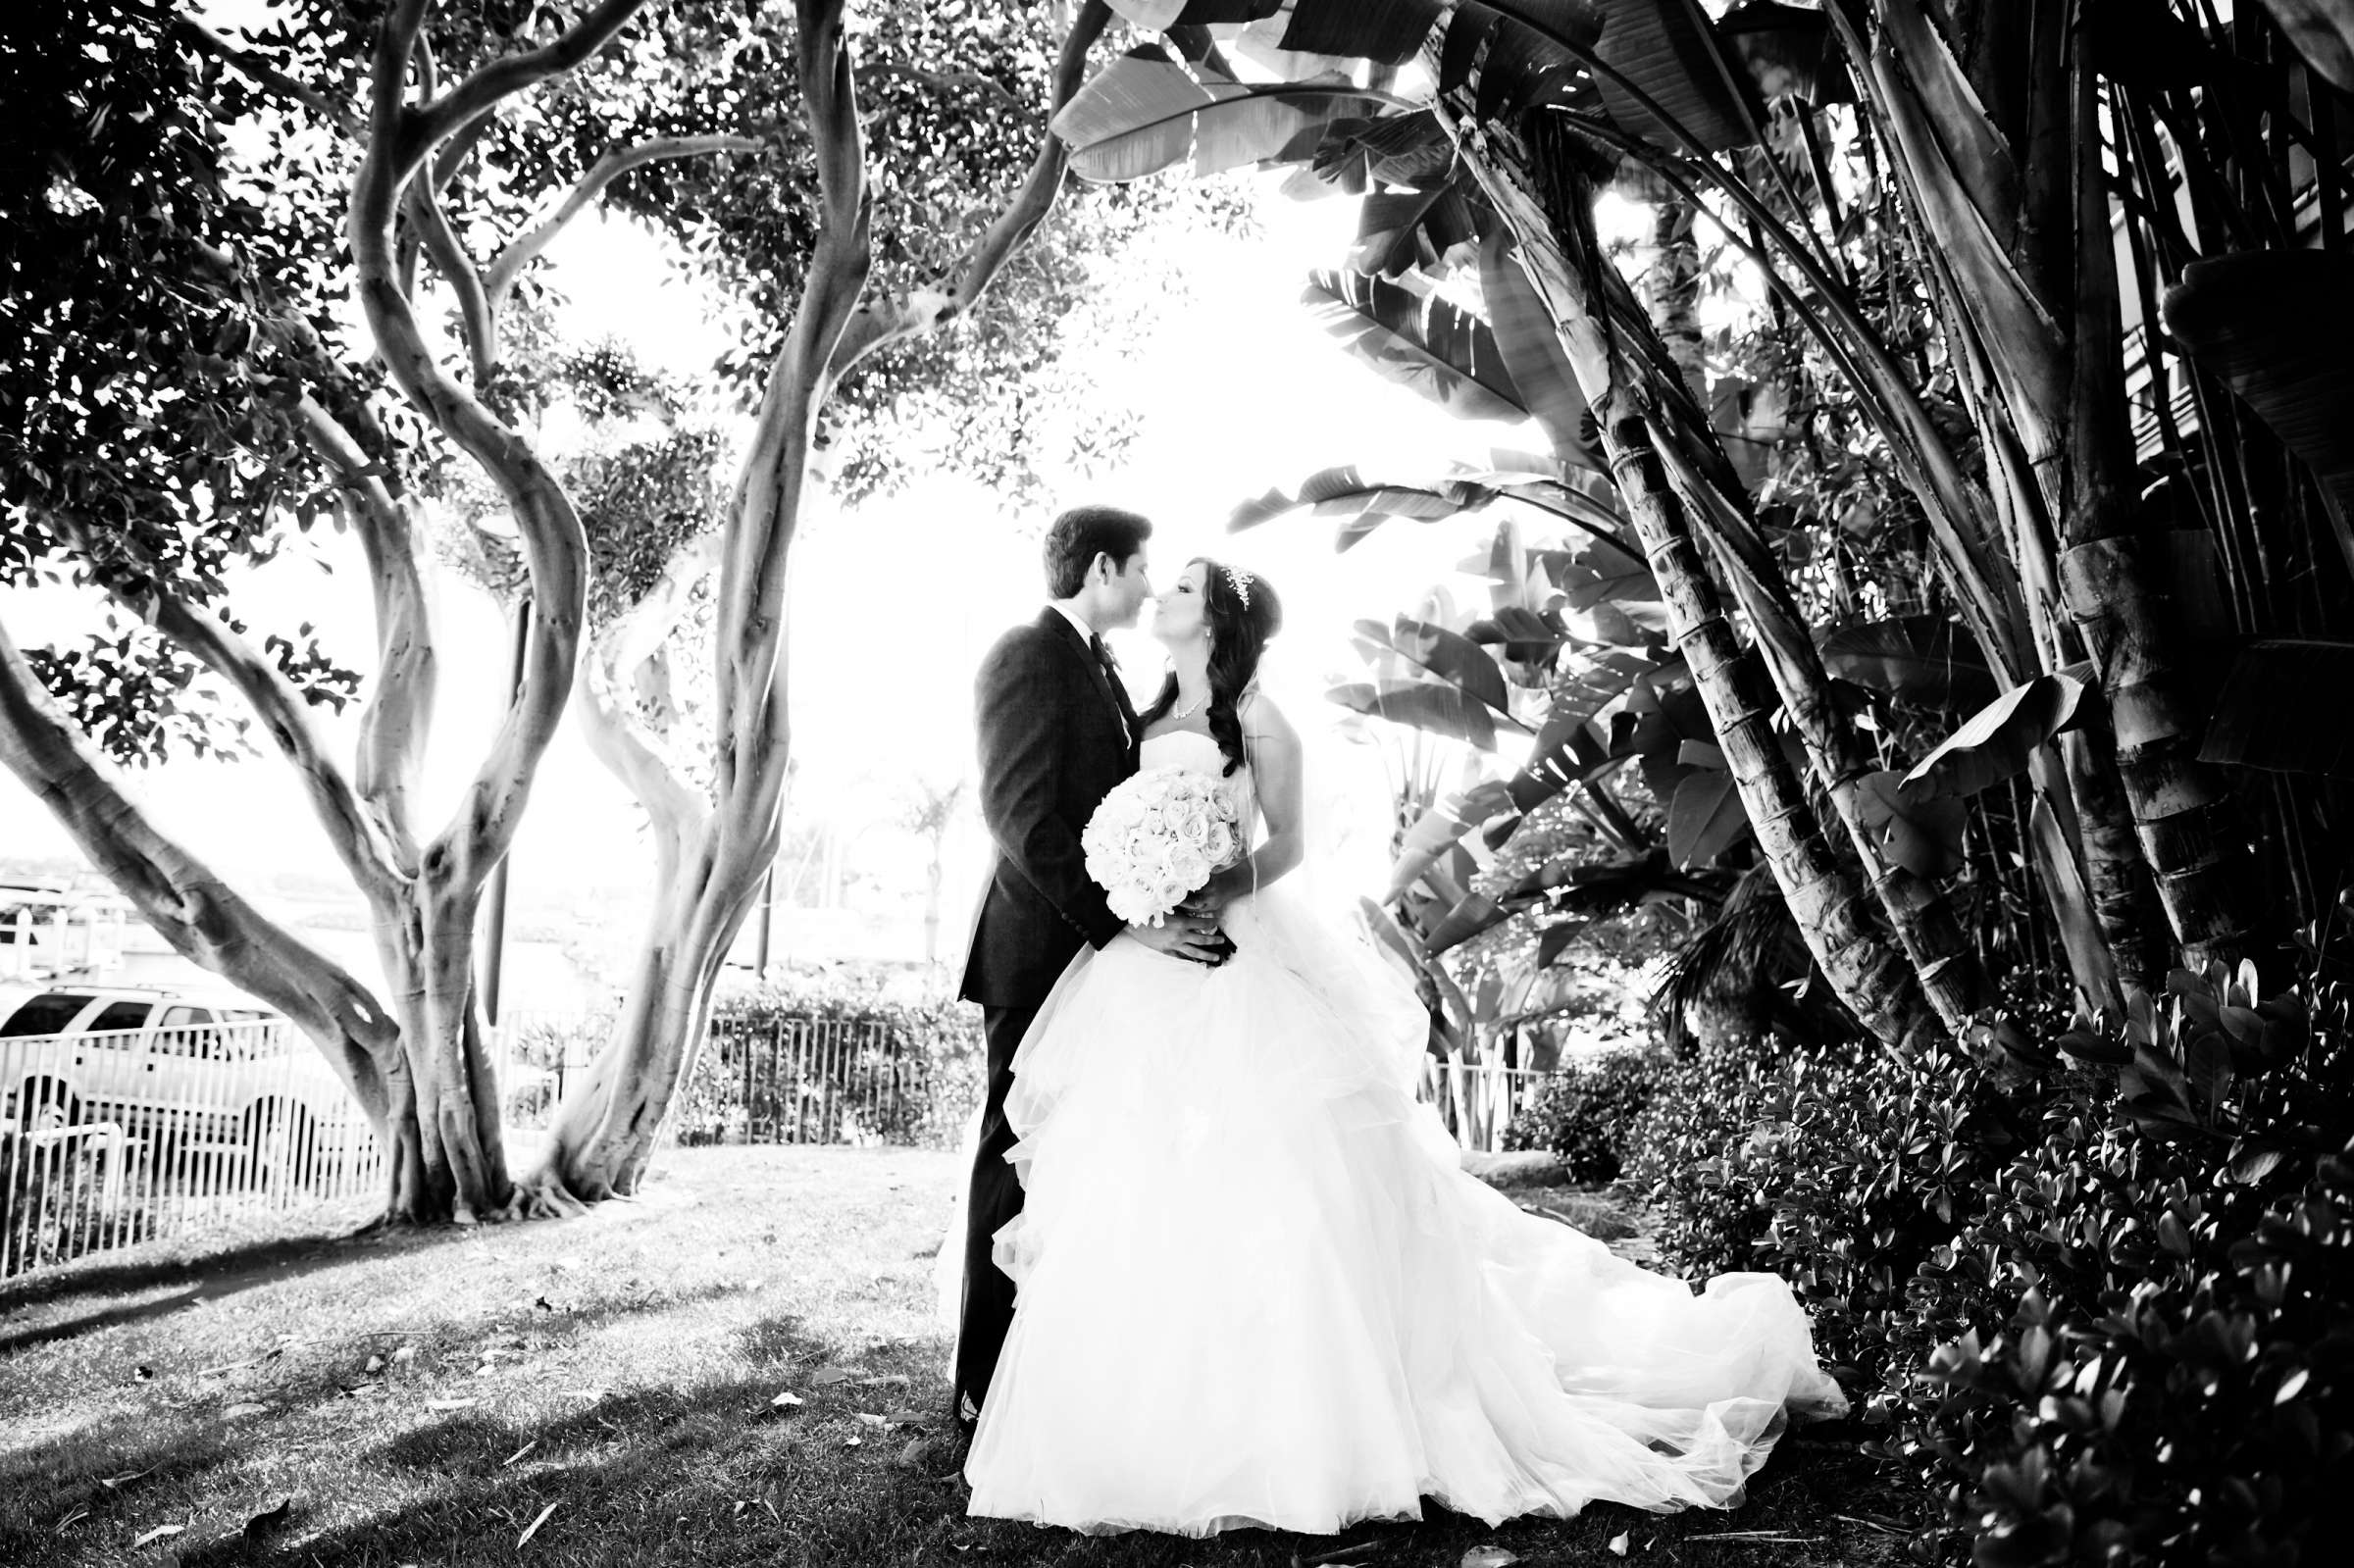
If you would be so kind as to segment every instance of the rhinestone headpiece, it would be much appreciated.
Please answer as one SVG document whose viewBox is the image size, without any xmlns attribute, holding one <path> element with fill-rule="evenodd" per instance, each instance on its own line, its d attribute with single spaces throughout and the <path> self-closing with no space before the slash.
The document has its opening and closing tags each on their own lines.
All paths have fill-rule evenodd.
<svg viewBox="0 0 2354 1568">
<path fill-rule="evenodd" d="M 1223 569 L 1228 585 L 1246 610 L 1250 607 L 1252 575 L 1229 565 Z"/>
</svg>

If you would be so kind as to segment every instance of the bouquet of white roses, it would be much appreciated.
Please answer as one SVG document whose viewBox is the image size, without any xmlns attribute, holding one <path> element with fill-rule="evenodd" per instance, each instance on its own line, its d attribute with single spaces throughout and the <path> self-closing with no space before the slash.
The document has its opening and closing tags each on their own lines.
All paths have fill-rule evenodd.
<svg viewBox="0 0 2354 1568">
<path fill-rule="evenodd" d="M 1159 768 L 1138 773 L 1114 787 L 1098 807 L 1081 835 L 1088 875 L 1106 890 L 1111 911 L 1132 924 L 1157 924 L 1243 849 L 1237 804 L 1217 781 L 1200 772 L 1176 768 Z"/>
</svg>

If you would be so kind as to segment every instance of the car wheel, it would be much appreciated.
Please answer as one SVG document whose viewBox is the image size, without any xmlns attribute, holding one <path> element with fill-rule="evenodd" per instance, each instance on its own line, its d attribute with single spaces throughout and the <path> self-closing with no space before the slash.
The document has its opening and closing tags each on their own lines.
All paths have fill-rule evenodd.
<svg viewBox="0 0 2354 1568">
<path fill-rule="evenodd" d="M 80 1123 L 83 1108 L 65 1084 L 49 1079 L 28 1079 L 20 1087 L 16 1098 L 16 1118 L 21 1129 L 27 1133 L 56 1131 Z"/>
<path fill-rule="evenodd" d="M 250 1179 L 256 1188 L 272 1191 L 287 1191 L 308 1183 L 313 1163 L 314 1135 L 308 1116 L 297 1106 L 275 1100 L 261 1103 L 246 1113 L 245 1128 Z"/>
</svg>

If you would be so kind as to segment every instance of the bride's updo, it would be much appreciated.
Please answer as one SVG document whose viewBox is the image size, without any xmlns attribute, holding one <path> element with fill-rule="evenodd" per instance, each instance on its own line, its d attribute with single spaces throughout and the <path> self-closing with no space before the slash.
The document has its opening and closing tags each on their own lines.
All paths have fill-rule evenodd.
<svg viewBox="0 0 2354 1568">
<path fill-rule="evenodd" d="M 1267 580 L 1239 567 L 1227 566 L 1203 556 L 1187 563 L 1203 566 L 1203 615 L 1210 641 L 1206 668 L 1210 693 L 1205 716 L 1209 732 L 1227 759 L 1226 774 L 1232 775 L 1246 760 L 1239 705 L 1254 680 L 1265 645 L 1281 629 L 1281 601 Z M 1151 707 L 1140 718 L 1140 730 L 1167 714 L 1176 703 L 1177 685 L 1173 672 Z"/>
</svg>

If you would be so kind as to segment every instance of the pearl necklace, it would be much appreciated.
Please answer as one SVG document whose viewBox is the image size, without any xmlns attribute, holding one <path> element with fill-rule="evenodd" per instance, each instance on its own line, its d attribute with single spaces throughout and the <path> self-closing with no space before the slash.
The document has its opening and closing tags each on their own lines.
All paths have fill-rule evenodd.
<svg viewBox="0 0 2354 1568">
<path fill-rule="evenodd" d="M 1181 721 L 1191 717 L 1207 699 L 1209 693 L 1205 691 L 1191 703 L 1180 707 L 1172 707 L 1169 717 L 1175 720 Z"/>
</svg>

